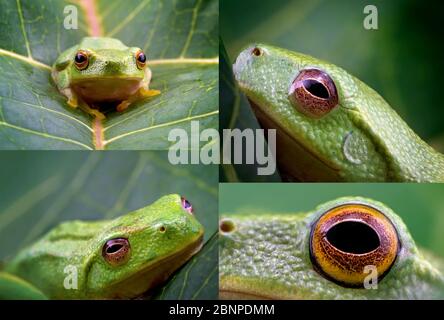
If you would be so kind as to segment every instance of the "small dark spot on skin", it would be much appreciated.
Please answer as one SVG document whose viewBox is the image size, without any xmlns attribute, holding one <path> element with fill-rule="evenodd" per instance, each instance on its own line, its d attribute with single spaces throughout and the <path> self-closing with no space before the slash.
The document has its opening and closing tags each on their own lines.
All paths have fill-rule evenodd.
<svg viewBox="0 0 444 320">
<path fill-rule="evenodd" d="M 234 231 L 235 229 L 235 225 L 233 221 L 229 219 L 221 219 L 219 227 L 221 232 L 226 233 L 230 233 Z"/>
<path fill-rule="evenodd" d="M 262 54 L 262 50 L 256 47 L 252 50 L 252 54 L 255 56 L 261 56 Z"/>
</svg>

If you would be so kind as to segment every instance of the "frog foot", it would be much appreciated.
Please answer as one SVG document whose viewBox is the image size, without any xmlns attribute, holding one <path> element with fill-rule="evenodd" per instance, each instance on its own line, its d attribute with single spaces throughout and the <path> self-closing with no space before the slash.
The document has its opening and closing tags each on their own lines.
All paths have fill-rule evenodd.
<svg viewBox="0 0 444 320">
<path fill-rule="evenodd" d="M 140 88 L 139 91 L 139 95 L 142 97 L 152 97 L 160 94 L 162 92 L 158 90 L 157 90 L 142 88 Z"/>
<path fill-rule="evenodd" d="M 77 108 L 78 106 L 78 101 L 76 97 L 73 96 L 69 98 L 67 102 L 68 105 L 73 108 Z"/>
<path fill-rule="evenodd" d="M 89 114 L 94 117 L 98 120 L 103 120 L 106 118 L 104 114 L 97 109 L 96 108 L 92 108 L 89 106 L 85 104 L 83 106 L 82 104 L 82 109 Z"/>
<path fill-rule="evenodd" d="M 95 116 L 96 119 L 101 121 L 105 119 L 106 119 L 105 115 L 99 111 L 95 109 L 91 109 L 91 115 Z"/>
<path fill-rule="evenodd" d="M 131 101 L 125 100 L 123 101 L 118 105 L 117 105 L 116 109 L 118 112 L 122 112 L 128 108 L 131 103 Z"/>
</svg>

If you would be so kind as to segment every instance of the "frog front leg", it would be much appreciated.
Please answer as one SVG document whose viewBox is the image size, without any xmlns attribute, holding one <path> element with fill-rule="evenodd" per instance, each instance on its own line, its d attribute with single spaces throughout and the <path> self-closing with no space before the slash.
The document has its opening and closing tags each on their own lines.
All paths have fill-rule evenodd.
<svg viewBox="0 0 444 320">
<path fill-rule="evenodd" d="M 121 112 L 125 110 L 133 103 L 142 99 L 155 96 L 160 94 L 162 92 L 158 90 L 149 89 L 141 87 L 137 92 L 137 93 L 130 97 L 126 100 L 122 101 L 116 108 L 117 112 Z"/>
<path fill-rule="evenodd" d="M 152 74 L 150 69 L 146 67 L 144 80 L 142 82 L 140 87 L 136 93 L 128 98 L 128 99 L 121 102 L 116 108 L 117 112 L 121 112 L 127 109 L 132 103 L 140 100 L 158 95 L 162 92 L 161 91 L 152 89 L 149 89 L 149 84 L 151 80 L 151 76 Z"/>
<path fill-rule="evenodd" d="M 81 109 L 95 118 L 99 120 L 103 120 L 105 119 L 105 115 L 98 110 L 99 109 L 92 108 L 84 101 L 76 95 L 74 91 L 69 88 L 66 88 L 60 91 L 68 98 L 67 103 L 70 107 L 75 108 L 80 107 Z"/>
</svg>

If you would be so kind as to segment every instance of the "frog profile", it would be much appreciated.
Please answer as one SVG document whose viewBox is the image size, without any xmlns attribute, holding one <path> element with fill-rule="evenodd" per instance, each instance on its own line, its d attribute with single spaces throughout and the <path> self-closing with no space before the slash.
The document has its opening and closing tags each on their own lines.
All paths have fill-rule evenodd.
<svg viewBox="0 0 444 320">
<path fill-rule="evenodd" d="M 118 104 L 116 108 L 118 112 L 126 110 L 133 102 L 160 94 L 159 90 L 150 90 L 149 86 L 152 74 L 147 65 L 147 58 L 144 52 L 138 47 L 127 47 L 118 39 L 102 37 L 85 37 L 80 43 L 64 51 L 55 62 L 52 69 L 52 77 L 58 89 L 68 100 L 68 105 L 74 108 L 79 107 L 98 119 L 104 119 L 104 115 L 98 110 L 98 105 L 102 103 L 117 102 Z"/>
<path fill-rule="evenodd" d="M 8 262 L 0 273 L 0 299 L 124 299 L 138 297 L 167 280 L 171 274 L 184 264 L 202 248 L 204 228 L 194 216 L 192 205 L 187 200 L 176 194 L 171 194 L 162 197 L 152 204 L 110 220 L 84 221 L 78 220 L 63 222 L 22 250 Z"/>
</svg>

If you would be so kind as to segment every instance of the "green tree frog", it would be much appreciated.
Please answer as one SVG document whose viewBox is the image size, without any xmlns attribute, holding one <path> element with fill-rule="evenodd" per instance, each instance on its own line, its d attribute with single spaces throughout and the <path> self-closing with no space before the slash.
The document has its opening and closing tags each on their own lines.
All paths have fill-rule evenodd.
<svg viewBox="0 0 444 320">
<path fill-rule="evenodd" d="M 179 195 L 167 195 L 148 206 L 123 215 L 113 220 L 91 221 L 73 221 L 62 223 L 16 255 L 5 267 L 5 272 L 0 273 L 0 297 L 5 298 L 30 297 L 60 299 L 99 299 L 134 298 L 165 281 L 170 275 L 201 249 L 204 229 L 194 216 L 191 204 Z"/>
<path fill-rule="evenodd" d="M 249 46 L 239 54 L 233 67 L 234 74 L 240 88 L 247 96 L 259 121 L 264 128 L 272 128 L 277 130 L 277 161 L 281 172 L 288 180 L 307 181 L 399 181 L 422 182 L 444 182 L 444 156 L 436 151 L 419 137 L 399 116 L 379 94 L 364 83 L 336 65 L 296 52 L 264 44 L 255 44 Z"/>
<path fill-rule="evenodd" d="M 85 37 L 80 43 L 64 51 L 55 62 L 52 68 L 52 77 L 58 89 L 68 100 L 68 105 L 75 108 L 79 106 L 93 116 L 103 120 L 104 116 L 98 109 L 98 104 L 110 102 L 118 102 L 117 111 L 122 111 L 128 108 L 130 104 L 141 99 L 161 94 L 159 90 L 150 90 L 149 86 L 152 74 L 147 65 L 147 57 L 141 49 L 136 47 L 127 47 L 118 39 L 102 37 Z"/>
</svg>

